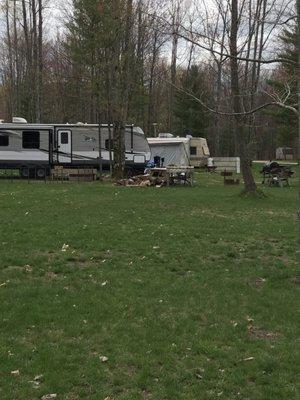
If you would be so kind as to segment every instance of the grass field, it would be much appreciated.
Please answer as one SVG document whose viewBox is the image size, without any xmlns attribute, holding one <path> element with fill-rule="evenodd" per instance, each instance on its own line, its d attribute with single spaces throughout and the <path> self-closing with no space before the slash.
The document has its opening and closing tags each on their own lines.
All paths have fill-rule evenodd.
<svg viewBox="0 0 300 400">
<path fill-rule="evenodd" d="M 296 212 L 298 205 L 298 192 L 295 178 L 291 188 L 266 188 L 267 198 L 247 199 L 238 197 L 239 187 L 224 187 L 219 175 L 198 174 L 198 184 L 193 188 L 118 188 L 110 184 L 84 183 L 0 182 L 1 247 L 0 292 L 1 321 L 0 328 L 0 400 L 34 400 L 50 393 L 57 393 L 57 399 L 128 400 L 142 399 L 165 400 L 239 399 L 248 400 L 290 400 L 298 398 L 297 383 L 298 362 L 297 345 L 299 322 L 297 289 L 300 281 L 297 261 L 299 257 Z"/>
</svg>

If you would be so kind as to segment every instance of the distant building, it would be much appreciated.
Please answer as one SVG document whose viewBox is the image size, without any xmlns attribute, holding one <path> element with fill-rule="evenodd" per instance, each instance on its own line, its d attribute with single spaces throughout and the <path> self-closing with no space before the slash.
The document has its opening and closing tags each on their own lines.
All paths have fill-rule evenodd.
<svg viewBox="0 0 300 400">
<path fill-rule="evenodd" d="M 279 160 L 293 160 L 295 157 L 295 151 L 293 148 L 289 147 L 278 147 L 276 150 L 276 159 Z"/>
</svg>

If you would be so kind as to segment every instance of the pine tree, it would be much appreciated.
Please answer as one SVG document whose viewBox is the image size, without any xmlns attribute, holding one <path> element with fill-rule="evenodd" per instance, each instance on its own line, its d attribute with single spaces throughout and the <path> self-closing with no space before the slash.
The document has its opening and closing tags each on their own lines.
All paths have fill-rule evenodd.
<svg viewBox="0 0 300 400">
<path fill-rule="evenodd" d="M 89 87 L 91 95 L 89 100 L 91 113 L 90 122 L 99 122 L 99 115 L 114 125 L 113 135 L 114 151 L 114 175 L 119 178 L 123 175 L 125 163 L 124 146 L 124 133 L 128 110 L 131 63 L 133 50 L 132 46 L 133 4 L 132 0 L 113 0 L 109 2 L 102 0 L 74 0 L 74 14 L 69 26 L 69 48 L 74 66 L 82 68 L 82 80 L 86 81 L 85 86 Z"/>
<path fill-rule="evenodd" d="M 183 135 L 190 134 L 194 136 L 203 136 L 203 132 L 210 122 L 210 116 L 200 103 L 195 100 L 191 95 L 195 96 L 197 98 L 203 98 L 208 96 L 208 92 L 204 85 L 205 79 L 205 73 L 196 65 L 192 65 L 189 71 L 185 71 L 181 78 L 181 84 L 182 90 L 177 91 L 176 95 L 175 108 L 174 113 L 176 118 L 175 123 L 175 133 L 178 135 Z"/>
<path fill-rule="evenodd" d="M 279 68 L 275 71 L 274 78 L 268 82 L 274 92 L 283 93 L 287 84 L 290 88 L 291 94 L 287 102 L 287 105 L 295 105 L 297 102 L 297 61 L 298 57 L 297 46 L 297 29 L 295 27 L 291 29 L 285 29 L 280 38 L 284 46 L 284 50 L 280 56 L 281 59 L 287 60 L 293 62 L 282 62 Z M 281 108 L 277 108 L 270 111 L 265 112 L 274 117 L 277 124 L 277 144 L 282 146 L 293 145 L 297 136 L 297 117 L 288 110 Z"/>
</svg>

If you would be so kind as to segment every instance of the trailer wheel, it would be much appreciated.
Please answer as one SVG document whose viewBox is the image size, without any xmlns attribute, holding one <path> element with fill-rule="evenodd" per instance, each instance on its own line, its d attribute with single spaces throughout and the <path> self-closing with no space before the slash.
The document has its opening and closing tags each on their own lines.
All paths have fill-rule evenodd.
<svg viewBox="0 0 300 400">
<path fill-rule="evenodd" d="M 46 169 L 42 167 L 37 167 L 36 170 L 36 176 L 38 179 L 42 179 L 45 178 L 46 173 Z"/>
<path fill-rule="evenodd" d="M 133 176 L 134 176 L 134 172 L 133 168 L 129 167 L 125 168 L 125 173 L 127 178 L 129 178 Z"/>
<path fill-rule="evenodd" d="M 21 167 L 19 171 L 20 173 L 21 178 L 26 179 L 30 176 L 29 175 L 30 171 L 28 167 L 24 166 L 22 167 Z"/>
</svg>

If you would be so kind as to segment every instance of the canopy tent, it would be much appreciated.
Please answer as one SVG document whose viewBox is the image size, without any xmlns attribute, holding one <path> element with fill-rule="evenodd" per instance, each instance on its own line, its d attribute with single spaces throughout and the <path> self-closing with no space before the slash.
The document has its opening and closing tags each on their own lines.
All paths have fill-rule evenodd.
<svg viewBox="0 0 300 400">
<path fill-rule="evenodd" d="M 160 157 L 161 162 L 164 166 L 173 165 L 182 165 L 186 166 L 190 164 L 189 147 L 189 143 L 190 139 L 186 138 L 147 138 L 150 147 L 151 153 L 151 158 L 153 161 L 155 157 Z"/>
</svg>

